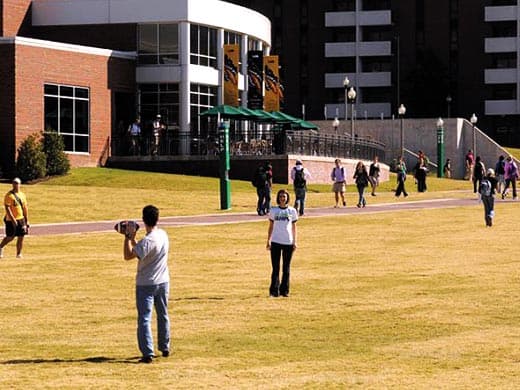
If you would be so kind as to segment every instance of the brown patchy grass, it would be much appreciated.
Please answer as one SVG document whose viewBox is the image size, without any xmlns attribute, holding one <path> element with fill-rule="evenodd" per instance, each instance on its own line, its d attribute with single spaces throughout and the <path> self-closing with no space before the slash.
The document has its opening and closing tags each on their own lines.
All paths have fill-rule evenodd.
<svg viewBox="0 0 520 390">
<path fill-rule="evenodd" d="M 261 223 L 168 229 L 172 243 L 171 265 L 172 277 L 171 309 L 174 353 L 169 359 L 158 358 L 152 365 L 136 365 L 135 309 L 133 288 L 135 265 L 122 260 L 120 235 L 85 234 L 27 238 L 26 260 L 13 260 L 14 247 L 6 247 L 6 258 L 0 261 L 2 276 L 0 376 L 0 388 L 207 388 L 274 389 L 307 388 L 514 388 L 519 385 L 518 366 L 520 359 L 520 311 L 518 262 L 515 246 L 520 231 L 517 222 L 520 215 L 517 203 L 499 203 L 494 228 L 484 228 L 482 206 L 447 209 L 301 219 L 299 226 L 300 246 L 294 258 L 290 299 L 268 299 L 269 259 L 264 247 L 267 225 Z"/>
</svg>

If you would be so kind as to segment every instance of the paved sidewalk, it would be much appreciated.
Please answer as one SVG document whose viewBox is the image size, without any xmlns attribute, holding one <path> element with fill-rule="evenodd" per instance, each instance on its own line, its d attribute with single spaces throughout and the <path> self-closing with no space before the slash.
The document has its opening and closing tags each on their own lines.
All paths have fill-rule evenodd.
<svg viewBox="0 0 520 390">
<path fill-rule="evenodd" d="M 323 208 L 311 208 L 307 209 L 304 218 L 317 218 L 327 216 L 337 216 L 400 211 L 406 211 L 422 209 L 443 208 L 447 208 L 467 206 L 478 206 L 477 199 L 449 199 L 439 199 L 415 201 L 407 201 L 403 200 L 391 203 L 386 203 L 369 205 L 365 208 L 358 208 L 354 206 L 350 206 L 345 208 L 335 208 L 331 207 Z M 225 213 L 192 216 L 160 217 L 160 226 L 165 227 L 177 227 L 257 222 L 265 222 L 267 216 L 258 216 L 256 212 L 246 213 Z M 77 222 L 50 224 L 41 224 L 31 225 L 30 231 L 30 235 L 35 236 L 46 235 L 75 234 L 91 232 L 102 232 L 113 231 L 115 225 L 118 221 L 108 221 Z M 0 232 L 3 236 L 5 230 L 1 227 Z"/>
</svg>

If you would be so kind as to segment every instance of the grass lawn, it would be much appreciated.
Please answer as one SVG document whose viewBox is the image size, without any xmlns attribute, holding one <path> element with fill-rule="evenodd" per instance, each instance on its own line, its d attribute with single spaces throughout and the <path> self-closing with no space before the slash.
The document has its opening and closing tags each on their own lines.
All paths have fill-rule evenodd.
<svg viewBox="0 0 520 390">
<path fill-rule="evenodd" d="M 220 210 L 219 179 L 144 172 L 129 171 L 101 168 L 79 168 L 71 170 L 71 174 L 33 185 L 23 185 L 22 189 L 27 195 L 30 208 L 30 220 L 32 224 L 56 222 L 100 220 L 116 220 L 130 218 L 138 218 L 143 205 L 152 203 L 159 207 L 163 216 L 189 215 L 228 212 Z M 467 181 L 439 179 L 430 175 L 428 182 L 429 193 L 417 194 L 411 175 L 406 186 L 411 194 L 410 199 L 469 196 L 459 191 L 469 189 L 472 185 Z M 256 191 L 248 181 L 233 180 L 231 184 L 232 212 L 256 212 Z M 331 185 L 318 185 L 310 183 L 306 207 L 331 207 L 334 203 L 334 196 L 331 190 Z M 378 197 L 369 197 L 368 203 L 394 202 L 395 177 L 392 173 L 391 181 L 381 184 Z M 351 206 L 358 202 L 356 187 L 350 184 L 347 188 L 347 203 Z M 4 194 L 11 188 L 11 184 L 0 184 L 0 193 Z M 282 188 L 288 188 L 292 193 L 292 186 L 275 184 L 273 193 Z"/>
<path fill-rule="evenodd" d="M 265 246 L 267 222 L 167 229 L 171 240 L 170 270 L 172 274 L 170 304 L 173 356 L 156 359 L 152 365 L 137 364 L 136 317 L 134 298 L 135 261 L 125 262 L 122 258 L 122 237 L 115 233 L 27 237 L 24 260 L 14 260 L 14 245 L 5 248 L 6 258 L 0 260 L 2 278 L 0 372 L 0 388 L 18 389 L 47 388 L 129 388 L 191 389 L 196 388 L 270 389 L 367 388 L 515 388 L 519 386 L 520 336 L 519 261 L 515 244 L 520 233 L 518 203 L 498 201 L 494 228 L 485 228 L 482 206 L 302 219 L 299 223 L 299 246 L 293 261 L 290 298 L 268 299 L 270 264 Z M 38 212 L 46 204 L 38 195 L 67 193 L 70 205 L 60 218 L 76 210 L 82 219 L 91 218 L 90 209 L 100 210 L 99 219 L 110 219 L 100 211 L 138 214 L 145 200 L 169 209 L 167 215 L 218 210 L 201 204 L 206 195 L 219 202 L 205 185 L 213 180 L 100 170 L 102 175 L 115 175 L 101 184 L 93 177 L 92 187 L 78 184 L 91 174 L 87 173 L 74 185 L 76 169 L 71 176 L 32 186 L 24 186 L 31 202 L 33 219 L 52 222 L 56 204 Z M 469 196 L 466 182 L 433 179 L 430 184 L 441 189 L 420 196 Z M 237 206 L 249 211 L 256 197 L 249 182 L 233 182 Z M 311 195 L 312 202 L 332 206 L 329 186 L 316 186 Z M 393 201 L 390 182 L 385 193 L 368 201 Z M 102 206 L 95 205 L 98 190 L 113 195 Z M 158 189 L 152 195 L 146 187 L 152 182 Z M 157 202 L 157 194 L 171 196 Z"/>
</svg>

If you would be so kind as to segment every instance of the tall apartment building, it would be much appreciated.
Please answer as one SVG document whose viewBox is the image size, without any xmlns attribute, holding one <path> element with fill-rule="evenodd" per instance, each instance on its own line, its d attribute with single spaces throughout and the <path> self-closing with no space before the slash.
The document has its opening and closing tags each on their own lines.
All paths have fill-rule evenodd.
<svg viewBox="0 0 520 390">
<path fill-rule="evenodd" d="M 474 112 L 478 118 L 477 126 L 501 143 L 520 144 L 520 55 L 519 6 L 517 0 L 326 0 L 320 1 L 300 0 L 229 0 L 264 13 L 272 22 L 272 42 L 271 53 L 280 55 L 281 77 L 284 84 L 286 111 L 294 115 L 302 115 L 302 106 L 308 119 L 331 119 L 337 115 L 342 121 L 347 107 L 350 119 L 350 105 L 346 106 L 343 81 L 346 75 L 358 93 L 354 109 L 356 119 L 398 116 L 397 107 L 404 103 L 407 116 L 419 118 L 456 117 L 469 118 Z"/>
</svg>

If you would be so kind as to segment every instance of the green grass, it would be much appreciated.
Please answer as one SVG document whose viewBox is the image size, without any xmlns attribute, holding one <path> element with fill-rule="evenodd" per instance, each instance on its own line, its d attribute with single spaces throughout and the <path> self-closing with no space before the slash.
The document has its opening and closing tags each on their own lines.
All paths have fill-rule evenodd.
<svg viewBox="0 0 520 390">
<path fill-rule="evenodd" d="M 100 388 L 161 388 L 306 389 L 339 388 L 517 388 L 520 339 L 520 301 L 517 251 L 514 245 L 520 232 L 518 203 L 497 203 L 494 228 L 484 228 L 482 206 L 302 219 L 298 224 L 300 242 L 292 266 L 290 299 L 268 299 L 270 264 L 265 245 L 267 222 L 167 229 L 171 240 L 171 308 L 173 356 L 146 366 L 136 364 L 139 355 L 135 334 L 136 316 L 134 298 L 135 263 L 122 260 L 122 237 L 117 234 L 81 234 L 26 237 L 25 260 L 14 260 L 14 244 L 5 247 L 5 258 L 0 261 L 2 277 L 0 372 L 0 388 Z M 70 175 L 23 188 L 29 197 L 32 223 L 137 217 L 144 203 L 156 203 L 165 215 L 218 213 L 218 179 L 100 169 L 74 169 Z M 417 194 L 409 182 L 410 200 L 443 197 L 468 197 L 469 182 L 428 177 L 429 193 Z M 256 195 L 249 182 L 233 181 L 233 211 L 254 211 Z M 329 185 L 310 185 L 309 207 L 332 206 L 333 200 Z M 371 203 L 393 201 L 394 178 L 381 186 L 378 197 L 367 199 Z M 355 202 L 354 189 L 350 185 L 347 197 L 350 206 Z M 10 185 L 0 184 L 0 191 L 7 191 Z"/>
<path fill-rule="evenodd" d="M 188 176 L 98 168 L 76 168 L 69 175 L 32 185 L 24 185 L 22 189 L 28 197 L 31 224 L 41 223 L 75 221 L 112 220 L 139 217 L 142 205 L 153 203 L 159 207 L 163 216 L 169 216 L 220 213 L 219 182 L 218 178 L 205 178 Z M 256 208 L 256 191 L 248 181 L 232 180 L 231 185 L 231 212 L 254 212 Z M 428 179 L 429 192 L 424 194 L 416 194 L 411 197 L 417 199 L 462 196 L 455 191 L 470 189 L 470 183 L 458 180 L 439 179 L 431 175 Z M 331 185 L 318 185 L 310 183 L 306 207 L 331 207 L 334 203 Z M 380 196 L 368 199 L 369 203 L 378 203 L 395 201 L 392 190 L 395 186 L 395 177 L 392 173 L 390 181 L 383 183 L 378 191 Z M 349 185 L 347 189 L 347 199 L 349 206 L 358 201 L 355 186 Z M 409 192 L 415 194 L 412 176 L 406 184 Z M 0 184 L 0 193 L 6 193 L 10 188 L 10 184 Z M 275 184 L 273 192 L 283 187 L 292 190 L 290 185 Z"/>
<path fill-rule="evenodd" d="M 517 203 L 498 203 L 495 228 L 485 228 L 481 206 L 463 208 L 306 219 L 299 221 L 300 245 L 294 257 L 291 280 L 291 298 L 268 299 L 270 265 L 264 245 L 268 226 L 265 222 L 231 225 L 167 229 L 171 239 L 171 307 L 173 355 L 169 359 L 158 358 L 151 366 L 138 365 L 135 330 L 134 283 L 135 263 L 122 260 L 122 238 L 116 234 L 86 234 L 27 238 L 26 258 L 22 261 L 14 259 L 14 247 L 10 244 L 0 265 L 3 278 L 1 307 L 2 329 L 0 356 L 0 388 L 136 388 L 237 388 L 302 389 L 335 388 L 514 388 L 519 385 L 518 370 L 520 339 L 520 301 L 517 251 L 504 250 L 506 243 L 515 242 L 519 234 Z"/>
</svg>

